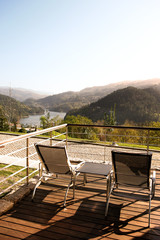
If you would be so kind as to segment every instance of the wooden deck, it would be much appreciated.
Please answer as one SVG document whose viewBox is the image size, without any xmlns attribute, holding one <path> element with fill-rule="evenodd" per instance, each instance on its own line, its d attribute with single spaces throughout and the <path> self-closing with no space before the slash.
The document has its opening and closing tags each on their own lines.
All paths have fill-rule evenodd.
<svg viewBox="0 0 160 240">
<path fill-rule="evenodd" d="M 106 182 L 104 179 L 96 177 L 88 177 L 89 182 L 84 187 L 82 183 L 82 176 L 78 176 L 76 191 L 76 196 L 74 200 L 72 198 L 72 189 L 69 190 L 66 209 L 62 208 L 65 189 L 65 187 L 60 186 L 67 180 L 59 178 L 47 184 L 42 184 L 37 190 L 35 197 L 34 202 L 31 202 L 31 195 L 25 198 L 8 213 L 0 217 L 0 239 L 4 240 L 19 239 L 37 240 L 58 239 L 117 239 L 121 240 L 140 239 L 160 240 L 160 191 L 159 187 L 160 179 L 160 174 L 157 173 L 157 178 L 156 193 L 155 197 L 152 201 L 151 224 L 151 229 L 147 228 L 148 220 L 148 215 L 147 211 L 148 207 L 148 201 L 139 201 L 135 199 L 128 199 L 123 196 L 119 197 L 112 195 L 110 200 L 109 211 L 107 218 L 104 217 L 105 205 L 105 192 Z"/>
</svg>

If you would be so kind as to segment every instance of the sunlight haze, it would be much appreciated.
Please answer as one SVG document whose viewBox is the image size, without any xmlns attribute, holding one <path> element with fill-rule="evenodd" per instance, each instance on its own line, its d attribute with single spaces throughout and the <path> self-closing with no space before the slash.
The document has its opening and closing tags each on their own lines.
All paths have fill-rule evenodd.
<svg viewBox="0 0 160 240">
<path fill-rule="evenodd" d="M 44 92 L 51 92 L 54 94 L 67 91 L 78 91 L 86 87 L 101 86 L 116 82 L 132 80 L 145 80 L 155 78 L 160 78 L 160 67 L 159 63 L 160 49 L 160 33 L 159 29 L 160 23 L 160 0 L 65 0 L 0 0 L 0 86 L 10 86 L 14 88 L 24 88 Z"/>
</svg>

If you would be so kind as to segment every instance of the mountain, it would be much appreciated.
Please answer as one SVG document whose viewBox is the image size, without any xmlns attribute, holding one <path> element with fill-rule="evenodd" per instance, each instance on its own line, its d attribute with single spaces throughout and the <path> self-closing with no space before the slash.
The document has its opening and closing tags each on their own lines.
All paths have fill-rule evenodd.
<svg viewBox="0 0 160 240">
<path fill-rule="evenodd" d="M 68 92 L 67 92 L 51 96 L 45 97 L 47 98 L 40 99 L 36 101 L 37 103 L 45 108 L 49 109 L 50 111 L 67 112 L 71 109 L 75 108 L 79 108 L 85 105 L 95 101 L 100 97 L 92 95 L 85 94 L 81 94 L 81 92 L 74 92 L 70 91 Z"/>
<path fill-rule="evenodd" d="M 82 107 L 91 103 L 95 102 L 101 98 L 106 96 L 116 90 L 125 88 L 129 86 L 137 87 L 138 88 L 142 88 L 153 87 L 160 90 L 160 79 L 150 79 L 152 80 L 136 81 L 131 81 L 121 82 L 105 85 L 107 86 L 96 86 L 94 87 L 86 88 L 78 92 L 73 92 L 71 91 L 53 95 L 42 98 L 37 100 L 31 99 L 27 99 L 27 100 L 23 102 L 28 105 L 32 104 L 33 105 L 37 106 L 41 106 L 44 108 L 46 108 L 51 111 L 63 112 L 67 112 L 73 109 Z"/>
<path fill-rule="evenodd" d="M 42 108 L 38 107 L 30 107 L 18 101 L 13 98 L 0 94 L 0 108 L 2 109 L 3 115 L 5 115 L 7 118 L 8 119 L 12 121 L 15 119 L 19 120 L 18 119 L 24 116 L 26 116 L 34 114 L 43 114 L 44 112 L 44 110 Z"/>
<path fill-rule="evenodd" d="M 127 120 L 132 121 L 136 123 L 143 123 L 147 121 L 154 121 L 158 120 L 160 112 L 160 91 L 154 88 L 139 89 L 134 87 L 129 87 L 115 91 L 103 98 L 95 102 L 81 108 L 77 110 L 72 110 L 66 115 L 80 115 L 85 116 L 91 119 L 95 122 L 98 120 L 103 120 L 106 113 L 108 116 L 115 106 L 115 112 L 117 124 L 123 124 Z"/>
<path fill-rule="evenodd" d="M 95 102 L 101 98 L 106 96 L 116 90 L 125 88 L 129 86 L 134 86 L 132 87 L 140 88 L 155 87 L 155 89 L 159 89 L 160 91 L 160 79 L 156 79 L 131 81 L 120 82 L 106 85 L 104 86 L 96 86 L 88 88 L 86 88 L 80 91 L 76 92 L 70 91 L 52 95 L 47 96 L 42 94 L 40 94 L 30 90 L 20 89 L 15 88 L 11 89 L 11 93 L 9 93 L 9 88 L 0 87 L 0 93 L 4 95 L 11 96 L 17 100 L 22 101 L 23 101 L 25 105 L 46 108 L 51 111 L 63 112 L 67 112 L 71 110 L 72 109 L 79 108 L 81 107 L 89 104 Z"/>
<path fill-rule="evenodd" d="M 17 88 L 4 87 L 0 87 L 0 94 L 4 95 L 9 96 L 17 100 L 22 102 L 29 98 L 36 99 L 42 98 L 47 96 L 47 94 L 44 94 L 36 92 L 32 90 L 23 89 Z"/>
</svg>

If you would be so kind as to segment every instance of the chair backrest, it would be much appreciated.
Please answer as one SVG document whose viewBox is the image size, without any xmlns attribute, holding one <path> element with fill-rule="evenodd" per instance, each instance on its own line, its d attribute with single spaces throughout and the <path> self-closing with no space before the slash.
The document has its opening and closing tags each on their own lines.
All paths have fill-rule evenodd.
<svg viewBox="0 0 160 240">
<path fill-rule="evenodd" d="M 64 147 L 56 146 L 52 146 L 37 144 L 35 144 L 35 147 L 39 156 L 41 161 L 42 161 L 47 172 L 53 173 L 66 174 L 70 172 L 69 161 L 67 155 L 66 148 Z"/>
<path fill-rule="evenodd" d="M 150 153 L 138 153 L 122 152 L 114 151 L 113 149 L 112 154 L 112 163 L 114 168 L 115 180 L 116 184 L 121 184 L 135 186 L 140 187 L 149 188 L 149 180 L 150 174 L 151 162 L 152 154 Z"/>
</svg>

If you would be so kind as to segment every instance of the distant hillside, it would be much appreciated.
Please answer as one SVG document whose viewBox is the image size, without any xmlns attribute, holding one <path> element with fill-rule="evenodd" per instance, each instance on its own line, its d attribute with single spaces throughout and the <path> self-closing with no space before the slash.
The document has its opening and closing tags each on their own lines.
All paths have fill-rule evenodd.
<svg viewBox="0 0 160 240">
<path fill-rule="evenodd" d="M 21 117 L 30 115 L 35 114 L 43 114 L 44 112 L 44 110 L 42 108 L 38 107 L 31 107 L 27 106 L 24 104 L 18 101 L 13 98 L 11 98 L 7 96 L 0 94 L 0 108 L 3 110 L 3 114 L 8 118 L 6 119 L 11 119 L 11 121 L 16 118 L 17 119 L 21 118 Z"/>
<path fill-rule="evenodd" d="M 79 108 L 85 105 L 95 101 L 100 97 L 97 96 L 85 94 L 81 94 L 80 92 L 73 92 L 69 91 L 71 92 L 67 92 L 51 96 L 45 97 L 47 98 L 40 99 L 36 101 L 37 103 L 45 108 L 47 108 L 52 111 L 64 112 L 68 112 L 71 109 L 75 108 Z"/>
<path fill-rule="evenodd" d="M 41 94 L 34 91 L 25 89 L 11 88 L 11 89 L 8 87 L 0 87 L 0 94 L 4 95 L 9 96 L 17 100 L 22 102 L 29 98 L 36 99 L 42 98 L 47 96 L 47 94 Z"/>
<path fill-rule="evenodd" d="M 42 106 L 43 107 L 48 109 L 52 111 L 63 112 L 67 112 L 71 110 L 71 109 L 80 108 L 91 103 L 95 102 L 101 98 L 106 96 L 116 90 L 125 88 L 129 86 L 133 86 L 139 88 L 155 87 L 155 88 L 160 90 L 160 79 L 153 79 L 151 80 L 137 81 L 129 82 L 131 81 L 122 82 L 111 84 L 109 84 L 105 86 L 98 86 L 84 89 L 78 92 L 71 92 L 71 91 L 58 94 L 57 94 L 43 98 L 37 100 L 31 99 L 27 99 L 24 103 L 28 105 Z"/>
<path fill-rule="evenodd" d="M 89 105 L 81 108 L 77 110 L 68 111 L 68 115 L 80 115 L 85 116 L 91 119 L 95 122 L 98 120 L 104 119 L 104 115 L 110 113 L 110 110 L 114 108 L 114 104 L 116 107 L 116 111 L 115 109 L 117 124 L 124 124 L 125 120 L 132 121 L 136 123 L 143 123 L 146 121 L 154 121 L 158 119 L 160 112 L 160 95 L 159 90 L 155 90 L 154 88 L 139 89 L 132 87 L 128 87 L 123 89 L 115 91 L 112 93 L 101 99 L 96 102 L 92 103 Z"/>
</svg>

